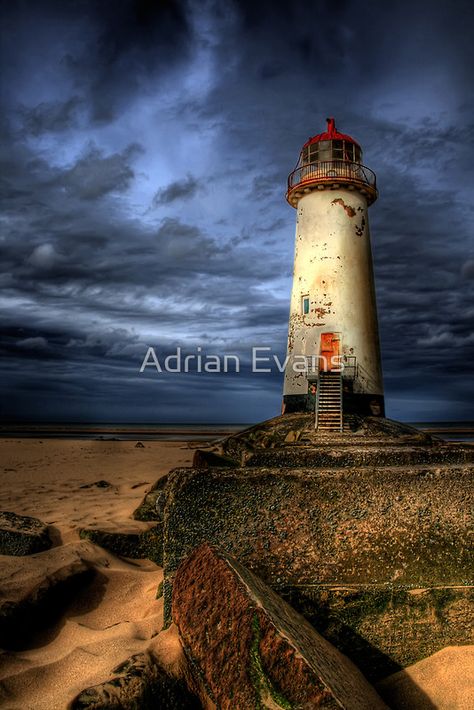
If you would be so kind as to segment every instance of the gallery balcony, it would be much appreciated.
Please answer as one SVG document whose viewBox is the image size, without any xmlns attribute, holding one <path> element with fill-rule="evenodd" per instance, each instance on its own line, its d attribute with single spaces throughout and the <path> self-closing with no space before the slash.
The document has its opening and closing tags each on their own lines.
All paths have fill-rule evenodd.
<svg viewBox="0 0 474 710">
<path fill-rule="evenodd" d="M 295 208 L 299 199 L 314 190 L 335 189 L 343 187 L 352 190 L 357 190 L 365 196 L 369 205 L 377 199 L 376 176 L 373 171 L 359 163 L 342 160 L 331 160 L 304 164 L 296 168 L 288 177 L 288 187 L 286 199 Z"/>
</svg>

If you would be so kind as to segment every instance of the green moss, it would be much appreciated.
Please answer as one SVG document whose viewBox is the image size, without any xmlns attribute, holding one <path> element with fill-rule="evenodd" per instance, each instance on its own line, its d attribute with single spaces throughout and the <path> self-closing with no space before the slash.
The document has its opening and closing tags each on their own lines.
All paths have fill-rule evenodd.
<svg viewBox="0 0 474 710">
<path fill-rule="evenodd" d="M 368 616 L 378 616 L 386 612 L 389 606 L 394 600 L 391 590 L 374 590 L 372 591 L 359 593 L 345 603 L 343 608 L 337 615 L 347 624 L 352 627 L 358 625 L 362 619 Z"/>
<path fill-rule="evenodd" d="M 168 629 L 172 622 L 172 580 L 165 577 L 163 581 L 163 601 L 163 629 Z"/>
<path fill-rule="evenodd" d="M 146 494 L 142 502 L 134 512 L 132 517 L 136 520 L 146 522 L 151 521 L 159 521 L 160 517 L 156 509 L 156 502 L 161 492 L 159 489 L 157 490 L 153 490 Z"/>
<path fill-rule="evenodd" d="M 162 523 L 157 523 L 154 527 L 141 533 L 125 533 L 84 528 L 80 530 L 80 535 L 81 539 L 86 539 L 104 548 L 117 555 L 134 559 L 148 559 L 154 562 L 158 565 L 162 565 L 163 559 L 163 546 Z"/>
<path fill-rule="evenodd" d="M 439 621 L 445 622 L 444 613 L 446 607 L 450 604 L 455 601 L 456 597 L 452 590 L 445 588 L 441 588 L 439 589 L 434 589 L 431 591 L 431 595 L 435 611 L 435 614 Z"/>
<path fill-rule="evenodd" d="M 144 558 L 148 559 L 161 566 L 163 563 L 163 527 L 162 523 L 158 523 L 154 527 L 147 531 L 141 533 L 139 540 L 139 554 Z"/>
<path fill-rule="evenodd" d="M 260 627 L 257 615 L 255 613 L 252 621 L 253 637 L 250 652 L 250 675 L 253 686 L 256 692 L 256 700 L 257 704 L 255 710 L 260 710 L 266 707 L 262 702 L 262 697 L 268 696 L 283 710 L 294 710 L 294 706 L 276 689 L 266 674 L 263 668 L 259 648 L 261 636 Z"/>
<path fill-rule="evenodd" d="M 47 526 L 38 519 L 27 516 L 21 516 L 11 512 L 5 511 L 0 511 L 0 554 L 12 556 L 24 556 L 44 551 L 51 548 L 52 542 L 49 536 Z"/>
<path fill-rule="evenodd" d="M 100 546 L 116 555 L 136 559 L 141 557 L 140 544 L 140 538 L 139 534 L 131 533 L 124 533 L 85 528 L 80 530 L 80 538 L 88 540 L 95 544 Z"/>
</svg>

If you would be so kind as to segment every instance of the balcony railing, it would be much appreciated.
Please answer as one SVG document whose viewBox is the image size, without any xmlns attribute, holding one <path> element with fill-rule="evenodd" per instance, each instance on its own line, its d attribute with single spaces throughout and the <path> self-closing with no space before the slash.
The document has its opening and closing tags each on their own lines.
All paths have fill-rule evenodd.
<svg viewBox="0 0 474 710">
<path fill-rule="evenodd" d="M 288 177 L 288 190 L 287 197 L 300 186 L 304 189 L 305 185 L 307 186 L 312 183 L 329 184 L 336 182 L 351 183 L 355 185 L 360 189 L 366 187 L 368 192 L 375 199 L 377 194 L 376 187 L 376 177 L 374 172 L 368 168 L 358 163 L 345 161 L 325 161 L 302 165 L 294 170 Z"/>
</svg>

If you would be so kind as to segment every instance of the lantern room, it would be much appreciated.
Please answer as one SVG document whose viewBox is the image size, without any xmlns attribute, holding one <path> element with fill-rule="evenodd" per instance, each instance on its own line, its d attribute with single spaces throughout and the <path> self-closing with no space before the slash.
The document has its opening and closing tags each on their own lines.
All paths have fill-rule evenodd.
<svg viewBox="0 0 474 710">
<path fill-rule="evenodd" d="M 366 196 L 368 205 L 377 199 L 376 178 L 374 172 L 362 164 L 362 150 L 359 144 L 351 137 L 337 131 L 334 118 L 328 118 L 326 131 L 309 139 L 302 149 L 295 169 L 288 178 L 288 188 L 286 198 L 291 205 L 296 207 L 300 198 L 313 190 L 336 189 L 346 187 L 350 190 L 357 190 Z"/>
</svg>

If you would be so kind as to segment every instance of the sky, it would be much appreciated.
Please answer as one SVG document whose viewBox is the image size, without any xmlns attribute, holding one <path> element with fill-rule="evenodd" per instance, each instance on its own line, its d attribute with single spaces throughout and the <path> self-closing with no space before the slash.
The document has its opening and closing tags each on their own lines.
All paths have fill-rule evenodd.
<svg viewBox="0 0 474 710">
<path fill-rule="evenodd" d="M 268 347 L 283 360 L 286 348 L 296 213 L 284 200 L 286 181 L 307 138 L 324 130 L 329 115 L 364 147 L 364 163 L 376 172 L 380 198 L 369 211 L 388 417 L 408 421 L 474 420 L 474 258 L 472 184 L 473 144 L 473 5 L 465 1 L 292 0 L 174 2 L 170 0 L 12 0 L 1 4 L 1 119 L 0 346 L 1 416 L 2 420 L 110 422 L 254 422 L 280 413 L 283 376 L 274 366 L 268 374 L 250 371 L 251 347 Z M 150 346 L 160 361 L 180 347 L 183 355 L 197 353 L 240 356 L 241 372 L 158 373 L 154 367 L 139 371 Z"/>
</svg>

